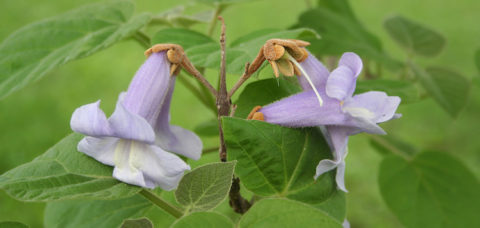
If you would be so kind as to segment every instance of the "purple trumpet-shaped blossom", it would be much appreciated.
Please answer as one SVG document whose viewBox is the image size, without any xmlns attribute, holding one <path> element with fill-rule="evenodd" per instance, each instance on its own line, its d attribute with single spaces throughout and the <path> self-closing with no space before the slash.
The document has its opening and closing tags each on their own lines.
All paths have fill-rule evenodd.
<svg viewBox="0 0 480 228">
<path fill-rule="evenodd" d="M 87 136 L 80 141 L 77 148 L 84 153 L 107 165 L 114 166 L 113 176 L 117 179 L 127 183 L 153 189 L 158 186 L 166 190 L 170 190 L 176 188 L 185 171 L 191 168 L 173 152 L 194 159 L 199 159 L 202 151 L 202 142 L 193 132 L 169 124 L 170 120 L 169 109 L 175 82 L 176 76 L 170 76 L 170 65 L 165 52 L 152 54 L 140 68 L 132 80 L 127 91 L 120 94 L 114 113 L 108 119 L 104 113 L 99 107 L 100 101 L 79 107 L 73 113 L 70 124 L 72 129 Z"/>
<path fill-rule="evenodd" d="M 363 66 L 361 59 L 355 53 L 344 53 L 340 60 L 338 67 L 330 73 L 311 53 L 308 58 L 300 64 L 304 71 L 308 74 L 323 100 L 323 105 L 319 107 L 317 98 L 309 83 L 303 76 L 299 76 L 299 81 L 304 91 L 265 106 L 257 111 L 263 113 L 264 121 L 289 127 L 305 127 L 320 126 L 334 154 L 333 160 L 327 159 L 321 161 L 317 167 L 315 178 L 328 171 L 337 168 L 336 181 L 340 190 L 347 191 L 344 184 L 345 164 L 344 160 L 347 154 L 348 136 L 363 132 L 375 134 L 387 134 L 376 124 L 400 117 L 395 112 L 400 102 L 400 98 L 395 96 L 388 96 L 385 92 L 371 91 L 353 96 L 357 78 L 361 71 Z"/>
</svg>

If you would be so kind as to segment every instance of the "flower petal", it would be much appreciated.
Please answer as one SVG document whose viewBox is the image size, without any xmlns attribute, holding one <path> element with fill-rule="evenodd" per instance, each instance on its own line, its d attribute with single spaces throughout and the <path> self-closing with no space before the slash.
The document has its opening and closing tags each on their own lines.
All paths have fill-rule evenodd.
<svg viewBox="0 0 480 228">
<path fill-rule="evenodd" d="M 343 54 L 339 61 L 339 66 L 346 66 L 354 73 L 354 77 L 358 77 L 363 67 L 363 64 L 361 58 L 356 54 L 352 52 L 347 52 Z"/>
<path fill-rule="evenodd" d="M 171 77 L 169 63 L 166 56 L 166 52 L 152 53 L 145 62 L 139 69 L 134 76 L 124 97 L 123 102 L 125 109 L 142 117 L 148 121 L 153 126 L 166 95 L 167 95 Z"/>
<path fill-rule="evenodd" d="M 336 181 L 337 185 L 339 189 L 345 192 L 348 192 L 346 188 L 344 183 L 345 169 L 345 162 L 343 161 L 337 166 Z"/>
<path fill-rule="evenodd" d="M 136 143 L 132 140 L 119 140 L 115 149 L 115 154 L 114 158 L 115 166 L 113 173 L 113 177 L 119 180 L 130 184 L 144 187 L 149 188 L 153 188 L 153 186 L 146 184 L 144 177 L 141 171 L 137 167 L 132 164 L 131 159 L 131 153 L 143 153 L 145 147 L 143 143 Z"/>
<path fill-rule="evenodd" d="M 115 151 L 115 167 L 113 176 L 123 182 L 148 188 L 154 188 L 158 186 L 165 190 L 171 190 L 176 188 L 185 171 L 191 169 L 182 159 L 155 146 L 131 140 L 120 140 Z"/>
<path fill-rule="evenodd" d="M 167 152 L 156 146 L 152 145 L 145 145 L 145 150 L 140 153 L 132 153 L 132 163 L 142 171 L 146 185 L 151 188 L 158 186 L 165 190 L 171 190 L 176 188 L 185 171 L 190 170 L 190 168 L 184 161 L 174 154 Z"/>
<path fill-rule="evenodd" d="M 355 86 L 356 80 L 354 72 L 347 66 L 341 65 L 333 71 L 330 75 L 327 80 L 326 87 L 326 93 L 329 97 L 338 99 L 338 100 L 342 101 L 348 97 L 352 96 Z"/>
<path fill-rule="evenodd" d="M 107 119 L 103 111 L 99 108 L 100 100 L 90 104 L 84 105 L 76 109 L 72 115 L 70 125 L 73 131 L 81 133 L 85 135 L 93 136 L 97 137 L 110 136 L 112 135 L 112 131 L 109 126 Z"/>
<path fill-rule="evenodd" d="M 202 154 L 203 144 L 200 138 L 194 133 L 188 130 L 182 128 L 178 126 L 170 125 L 168 131 L 167 129 L 163 129 L 157 133 L 157 137 L 155 143 L 157 145 L 163 149 L 167 151 L 179 154 L 195 160 L 198 160 Z"/>
<path fill-rule="evenodd" d="M 368 92 L 356 95 L 353 97 L 346 100 L 343 107 L 344 110 L 366 109 L 370 112 L 369 116 L 364 115 L 361 117 L 371 120 L 376 123 L 384 122 L 394 118 L 395 112 L 399 105 L 401 100 L 399 97 L 393 96 L 388 96 L 386 93 L 377 91 Z"/>
<path fill-rule="evenodd" d="M 151 125 L 142 117 L 138 115 L 127 110 L 123 104 L 122 100 L 124 94 L 122 93 L 117 103 L 115 111 L 109 119 L 110 126 L 114 132 L 115 136 L 124 139 L 128 139 L 140 141 L 149 143 L 153 143 L 155 139 L 155 134 Z"/>
<path fill-rule="evenodd" d="M 319 107 L 317 98 L 313 90 L 309 90 L 287 97 L 263 107 L 258 111 L 263 113 L 266 122 L 289 127 L 310 127 L 324 125 L 338 124 L 340 125 L 344 123 L 346 119 L 346 115 L 344 115 L 340 108 L 340 102 L 334 99 L 326 97 L 323 102 L 323 106 Z"/>
<path fill-rule="evenodd" d="M 119 139 L 110 137 L 106 137 L 100 138 L 87 136 L 82 139 L 77 146 L 77 150 L 84 153 L 102 163 L 110 166 L 114 166 L 114 153 L 117 143 Z"/>
<path fill-rule="evenodd" d="M 308 53 L 308 57 L 302 62 L 300 64 L 301 66 L 310 77 L 314 85 L 320 90 L 319 93 L 323 93 L 320 91 L 324 91 L 325 86 L 329 75 L 330 74 L 328 70 L 315 56 L 310 53 Z M 303 75 L 298 77 L 299 82 L 304 91 L 308 90 L 312 89 L 309 83 Z"/>
</svg>

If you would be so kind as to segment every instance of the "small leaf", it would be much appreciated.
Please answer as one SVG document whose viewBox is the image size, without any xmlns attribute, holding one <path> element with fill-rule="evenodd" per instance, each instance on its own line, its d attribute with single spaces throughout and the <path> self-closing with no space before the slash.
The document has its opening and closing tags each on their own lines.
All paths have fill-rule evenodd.
<svg viewBox="0 0 480 228">
<path fill-rule="evenodd" d="M 384 25 L 387 31 L 393 39 L 405 49 L 409 53 L 415 53 L 422 56 L 431 57 L 438 55 L 442 50 L 446 43 L 445 39 L 442 35 L 431 29 L 425 26 L 412 21 L 405 18 L 401 16 L 395 16 L 386 20 Z"/>
<path fill-rule="evenodd" d="M 121 40 L 129 37 L 150 21 L 150 17 L 147 13 L 133 17 L 134 5 L 131 1 L 113 1 L 115 2 L 100 3 L 89 5 L 43 21 L 28 25 L 18 30 L 5 39 L 0 45 L 0 99 L 12 92 L 24 87 L 28 84 L 37 80 L 56 67 L 76 59 L 86 57 L 106 48 Z"/>
<path fill-rule="evenodd" d="M 231 187 L 233 174 L 235 167 L 235 162 L 222 162 L 218 163 L 211 163 L 197 168 L 183 177 L 175 193 L 175 197 L 180 204 L 186 207 L 186 212 L 205 211 L 214 208 L 226 198 Z"/>
<path fill-rule="evenodd" d="M 178 28 L 168 28 L 157 32 L 152 39 L 152 43 L 173 43 L 181 45 L 184 49 L 188 57 L 195 66 L 208 68 L 217 69 L 220 64 L 220 47 L 218 43 L 206 35 L 191 30 Z M 228 58 L 226 60 L 228 73 L 240 75 L 244 72 L 245 64 L 251 61 L 255 58 L 261 47 L 268 39 L 275 38 L 290 38 L 294 39 L 302 37 L 314 37 L 317 35 L 311 30 L 307 29 L 281 30 L 269 29 L 254 32 L 233 42 L 231 46 L 226 49 Z"/>
<path fill-rule="evenodd" d="M 177 220 L 174 224 L 172 224 L 171 228 L 194 228 L 192 227 L 199 228 L 229 228 L 229 227 L 233 228 L 234 226 L 233 222 L 228 218 L 223 215 L 213 212 L 194 212 Z"/>
<path fill-rule="evenodd" d="M 379 175 L 379 184 L 382 197 L 393 212 L 406 227 L 480 227 L 480 221 L 478 218 L 478 211 L 480 211 L 480 183 L 472 173 L 461 163 L 455 158 L 447 154 L 438 152 L 425 152 L 419 154 L 409 161 L 394 155 L 385 158 L 381 163 Z"/>
<path fill-rule="evenodd" d="M 283 199 L 264 199 L 254 204 L 241 219 L 239 222 L 239 228 L 247 227 L 251 228 L 262 227 L 308 227 L 337 228 L 342 228 L 341 224 L 333 218 L 329 216 L 322 211 L 299 202 Z"/>
<path fill-rule="evenodd" d="M 159 24 L 164 24 L 172 26 L 189 27 L 195 24 L 200 23 L 206 23 L 211 21 L 213 17 L 214 12 L 212 10 L 204 12 L 199 13 L 194 15 L 184 15 L 185 6 L 178 6 L 168 10 L 159 14 L 154 17 L 154 23 Z"/>
<path fill-rule="evenodd" d="M 0 221 L 0 228 L 28 228 L 28 226 L 22 223 L 14 221 Z"/>
<path fill-rule="evenodd" d="M 469 80 L 457 73 L 446 69 L 436 67 L 428 68 L 424 70 L 417 66 L 411 63 L 410 66 L 416 76 L 427 91 L 443 109 L 449 113 L 452 117 L 456 117 L 466 104 L 469 96 L 470 84 Z"/>
<path fill-rule="evenodd" d="M 207 121 L 200 124 L 195 127 L 194 130 L 195 133 L 201 136 L 218 136 L 219 134 L 219 130 L 218 121 L 217 119 L 214 119 Z"/>
<path fill-rule="evenodd" d="M 141 188 L 126 184 L 118 181 L 112 177 L 113 168 L 102 164 L 99 162 L 76 150 L 77 144 L 84 136 L 77 134 L 71 134 L 52 147 L 47 152 L 28 163 L 24 164 L 5 173 L 0 178 L 0 188 L 4 189 L 7 193 L 18 200 L 27 201 L 47 201 L 71 199 L 112 199 L 132 196 L 141 190 Z"/>
<path fill-rule="evenodd" d="M 121 228 L 153 228 L 153 223 L 147 218 L 141 218 L 137 219 L 129 219 L 125 220 L 121 226 Z"/>
<path fill-rule="evenodd" d="M 379 39 L 364 28 L 364 27 L 353 14 L 347 1 L 343 0 L 339 1 L 335 1 L 321 0 L 318 7 L 308 10 L 300 15 L 298 21 L 295 27 L 305 27 L 310 28 L 322 36 L 322 40 L 314 40 L 306 39 L 312 43 L 307 49 L 319 56 L 322 55 L 340 55 L 345 52 L 355 52 L 361 56 L 374 60 L 385 65 L 389 68 L 395 70 L 400 69 L 403 64 L 392 58 L 382 49 L 382 45 Z"/>
<path fill-rule="evenodd" d="M 418 89 L 410 82 L 404 81 L 384 79 L 376 79 L 372 80 L 357 81 L 355 93 L 358 94 L 370 91 L 381 91 L 385 92 L 390 96 L 398 96 L 402 99 L 402 104 L 408 103 L 412 103 L 418 101 L 420 97 Z"/>
<path fill-rule="evenodd" d="M 52 202 L 47 204 L 44 217 L 45 223 L 45 227 L 73 228 L 109 227 L 120 227 L 126 219 L 133 219 L 145 217 L 148 212 L 156 207 L 147 200 L 140 196 L 137 195 L 129 198 L 113 200 L 97 200 L 87 201 L 83 200 Z M 170 220 L 174 220 L 173 216 Z"/>
</svg>

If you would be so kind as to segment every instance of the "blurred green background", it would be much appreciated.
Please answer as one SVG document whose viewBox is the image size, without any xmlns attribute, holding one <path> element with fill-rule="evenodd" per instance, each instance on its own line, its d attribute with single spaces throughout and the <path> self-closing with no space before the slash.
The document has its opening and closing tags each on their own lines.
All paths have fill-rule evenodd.
<svg viewBox="0 0 480 228">
<path fill-rule="evenodd" d="M 127 40 L 88 58 L 76 61 L 56 69 L 40 80 L 0 101 L 0 174 L 28 161 L 42 153 L 70 132 L 69 121 L 73 110 L 81 105 L 101 99 L 103 109 L 108 113 L 112 112 L 119 92 L 125 90 L 132 76 L 144 60 L 143 47 L 131 40 Z M 381 39 L 385 50 L 398 59 L 405 58 L 403 52 L 390 38 L 382 26 L 384 19 L 390 15 L 399 14 L 434 28 L 448 39 L 447 47 L 437 58 L 417 60 L 424 65 L 438 65 L 453 69 L 470 78 L 479 77 L 473 62 L 474 51 L 480 46 L 480 14 L 480 2 L 475 0 L 448 1 L 444 0 L 405 0 L 401 1 L 358 0 L 350 2 L 356 15 L 366 28 Z M 477 86 L 473 85 L 469 102 L 465 109 L 456 119 L 452 119 L 431 99 L 401 106 L 399 111 L 404 117 L 382 126 L 390 133 L 420 148 L 447 151 L 463 161 L 479 178 L 480 174 L 480 118 L 480 93 Z M 394 215 L 388 210 L 379 193 L 377 181 L 377 173 L 381 156 L 371 148 L 365 135 L 351 137 L 347 165 L 347 187 L 350 191 L 347 195 L 347 217 L 353 227 L 401 227 Z M 287 28 L 295 23 L 299 14 L 307 9 L 306 1 L 264 0 L 242 3 L 227 9 L 223 14 L 227 24 L 227 42 L 253 31 L 264 28 Z M 65 1 L 57 0 L 0 0 L 0 37 L 1 41 L 16 29 L 32 22 L 55 15 L 94 1 L 90 0 Z M 196 125 L 215 117 L 179 82 L 172 101 L 172 122 L 192 130 Z M 0 191 L 0 220 L 14 220 L 21 221 L 33 227 L 42 227 L 44 204 L 19 202 Z M 161 12 L 180 4 L 192 4 L 187 0 L 167 1 L 137 0 L 137 12 Z M 216 139 L 204 138 L 205 147 L 215 146 Z M 218 73 L 207 70 L 208 78 L 213 82 Z M 207 6 L 199 5 L 188 9 L 193 11 L 206 10 Z M 207 25 L 195 25 L 193 29 L 204 32 Z M 270 77 L 270 70 L 262 72 L 262 77 Z M 235 82 L 237 76 L 229 76 L 229 84 Z"/>
</svg>

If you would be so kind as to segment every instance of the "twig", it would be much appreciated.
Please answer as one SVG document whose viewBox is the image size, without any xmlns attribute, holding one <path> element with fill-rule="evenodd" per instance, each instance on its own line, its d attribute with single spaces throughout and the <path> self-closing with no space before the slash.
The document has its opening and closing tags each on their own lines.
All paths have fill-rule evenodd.
<svg viewBox="0 0 480 228">
<path fill-rule="evenodd" d="M 213 14 L 212 20 L 209 25 L 208 32 L 207 31 L 208 36 L 212 36 L 214 30 L 216 26 L 218 16 L 219 16 L 222 10 L 222 6 L 219 4 L 218 4 L 215 9 L 214 16 Z"/>
<path fill-rule="evenodd" d="M 238 89 L 242 86 L 245 81 L 249 79 L 252 74 L 252 72 L 249 72 L 250 63 L 246 63 L 244 72 L 242 76 L 240 78 L 231 89 L 228 93 L 228 97 L 231 98 Z"/>
<path fill-rule="evenodd" d="M 190 61 L 187 56 L 185 56 L 182 62 L 182 64 L 183 68 L 193 76 L 209 90 L 213 96 L 217 97 L 217 92 L 216 90 L 208 81 L 193 65 Z"/>
<path fill-rule="evenodd" d="M 205 154 L 217 151 L 219 150 L 219 147 L 210 147 L 212 148 L 207 148 L 203 150 L 202 149 L 202 154 Z"/>
<path fill-rule="evenodd" d="M 221 121 L 222 116 L 228 116 L 230 111 L 231 102 L 227 92 L 226 83 L 226 71 L 225 32 L 226 28 L 225 25 L 224 20 L 220 15 L 218 18 L 222 23 L 221 34 L 220 38 L 221 54 L 221 62 L 219 88 L 217 96 L 217 103 L 218 116 L 220 143 L 219 157 L 222 162 L 226 162 L 227 158 L 227 150 L 226 145 L 224 139 L 223 130 L 222 126 Z M 234 211 L 242 214 L 246 212 L 251 206 L 249 202 L 241 196 L 240 191 L 240 180 L 235 177 L 232 180 L 232 186 L 230 190 L 229 197 L 229 202 Z"/>
<path fill-rule="evenodd" d="M 141 45 L 145 48 L 150 48 L 150 37 L 144 33 L 140 31 L 137 31 L 136 33 L 132 35 L 133 40 L 134 39 Z"/>
<path fill-rule="evenodd" d="M 229 101 L 227 92 L 226 83 L 226 70 L 225 39 L 225 24 L 223 19 L 220 15 L 218 18 L 222 23 L 222 30 L 220 38 L 221 54 L 221 59 L 220 74 L 219 78 L 220 80 L 219 85 L 219 89 L 217 95 L 217 100 L 216 102 L 218 114 L 219 129 L 220 143 L 220 150 L 219 152 L 220 160 L 224 162 L 226 161 L 226 146 L 224 141 L 223 130 L 221 126 L 221 116 L 229 116 L 230 103 L 230 99 Z"/>
</svg>

